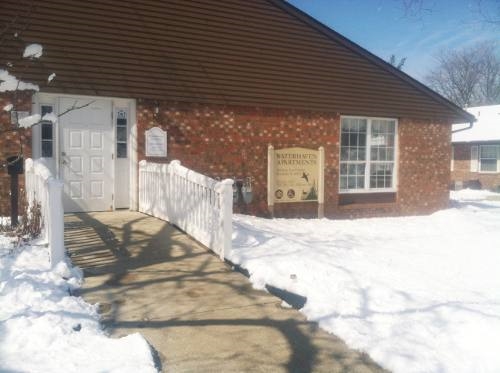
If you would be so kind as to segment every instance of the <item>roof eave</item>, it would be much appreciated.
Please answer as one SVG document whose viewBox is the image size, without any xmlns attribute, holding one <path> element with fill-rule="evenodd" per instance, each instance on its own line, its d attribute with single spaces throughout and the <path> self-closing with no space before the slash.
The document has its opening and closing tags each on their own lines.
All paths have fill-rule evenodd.
<svg viewBox="0 0 500 373">
<path fill-rule="evenodd" d="M 405 73 L 359 45 L 353 42 L 296 7 L 284 0 L 267 0 L 267 1 L 285 11 L 314 28 L 326 36 L 340 43 L 354 52 L 366 58 L 376 65 L 387 71 L 415 88 L 435 101 L 447 107 L 457 115 L 457 119 L 463 120 L 471 123 L 476 121 L 475 117 L 460 107 Z"/>
</svg>

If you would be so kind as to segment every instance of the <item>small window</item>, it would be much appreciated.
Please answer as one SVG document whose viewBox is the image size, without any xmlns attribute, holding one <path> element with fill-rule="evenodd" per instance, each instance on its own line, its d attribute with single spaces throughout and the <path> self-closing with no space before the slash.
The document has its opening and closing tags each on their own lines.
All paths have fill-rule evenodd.
<svg viewBox="0 0 500 373">
<path fill-rule="evenodd" d="M 494 145 L 481 145 L 479 154 L 480 168 L 480 172 L 498 172 L 498 146 Z"/>
<path fill-rule="evenodd" d="M 118 109 L 116 113 L 116 146 L 117 158 L 127 158 L 127 133 L 128 111 L 125 109 Z"/>
<path fill-rule="evenodd" d="M 53 123 L 49 121 L 41 121 L 41 156 L 45 158 L 53 158 L 53 142 L 54 138 L 53 129 Z M 41 105 L 41 117 L 43 118 L 44 115 L 49 114 L 53 112 L 53 105 Z"/>
</svg>

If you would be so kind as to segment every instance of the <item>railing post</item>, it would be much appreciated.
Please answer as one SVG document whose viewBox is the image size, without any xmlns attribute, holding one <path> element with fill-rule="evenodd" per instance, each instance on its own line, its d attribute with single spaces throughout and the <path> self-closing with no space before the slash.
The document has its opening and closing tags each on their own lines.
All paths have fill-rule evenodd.
<svg viewBox="0 0 500 373">
<path fill-rule="evenodd" d="M 221 245 L 219 254 L 221 261 L 232 251 L 232 217 L 233 193 L 232 191 L 233 179 L 226 179 L 221 181 L 219 185 L 220 205 L 219 222 L 218 226 L 220 231 L 219 238 L 220 236 L 219 244 Z"/>
<path fill-rule="evenodd" d="M 47 204 L 48 210 L 48 218 L 50 223 L 49 236 L 49 242 L 51 261 L 52 268 L 60 261 L 63 260 L 65 256 L 64 237 L 64 213 L 62 201 L 62 197 L 63 183 L 56 179 L 50 177 L 47 181 L 48 193 L 48 199 Z"/>
</svg>

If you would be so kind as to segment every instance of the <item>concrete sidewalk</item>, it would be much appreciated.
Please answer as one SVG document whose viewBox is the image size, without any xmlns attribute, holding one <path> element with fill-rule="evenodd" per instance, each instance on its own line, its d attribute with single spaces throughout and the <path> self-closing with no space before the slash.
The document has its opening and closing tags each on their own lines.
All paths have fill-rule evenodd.
<svg viewBox="0 0 500 373">
<path fill-rule="evenodd" d="M 112 336 L 121 336 L 139 331 L 158 352 L 158 356 L 164 372 L 376 372 L 383 371 L 366 355 L 349 349 L 341 340 L 318 329 L 317 324 L 308 322 L 297 310 L 281 308 L 279 299 L 262 291 L 253 290 L 248 280 L 184 234 L 163 221 L 136 212 L 119 211 L 103 213 L 67 214 L 65 240 L 73 263 L 85 270 L 85 284 L 80 293 L 89 303 L 99 303 L 104 323 Z"/>
</svg>

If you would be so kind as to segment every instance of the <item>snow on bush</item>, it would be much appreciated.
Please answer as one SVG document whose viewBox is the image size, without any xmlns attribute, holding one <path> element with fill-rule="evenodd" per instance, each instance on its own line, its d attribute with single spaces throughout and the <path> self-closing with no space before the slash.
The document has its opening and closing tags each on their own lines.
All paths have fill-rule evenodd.
<svg viewBox="0 0 500 373">
<path fill-rule="evenodd" d="M 38 85 L 21 81 L 18 80 L 15 76 L 11 75 L 8 71 L 0 69 L 0 92 L 14 91 L 19 90 L 33 90 L 38 91 L 39 89 Z"/>
<path fill-rule="evenodd" d="M 33 114 L 20 119 L 19 118 L 18 124 L 19 122 L 19 127 L 25 128 L 29 128 L 34 125 L 40 122 L 41 118 L 40 114 Z"/>
<path fill-rule="evenodd" d="M 156 372 L 149 346 L 142 336 L 136 333 L 119 339 L 108 338 L 100 327 L 96 306 L 92 306 L 79 297 L 71 296 L 70 292 L 80 286 L 82 275 L 78 269 L 70 267 L 67 263 L 60 262 L 54 270 L 50 269 L 48 249 L 44 247 L 28 246 L 22 250 L 14 248 L 7 238 L 0 235 L 0 371 L 27 372 Z"/>
<path fill-rule="evenodd" d="M 487 201 L 482 198 L 493 196 L 489 192 L 464 191 L 453 194 L 455 207 L 429 216 L 348 220 L 263 219 L 237 215 L 234 220 L 233 251 L 229 259 L 247 269 L 254 287 L 263 288 L 266 283 L 307 297 L 307 302 L 301 311 L 311 320 L 317 321 L 322 328 L 341 337 L 349 346 L 366 352 L 383 367 L 395 372 L 438 372 L 443 373 L 500 372 L 500 201 Z"/>
</svg>

